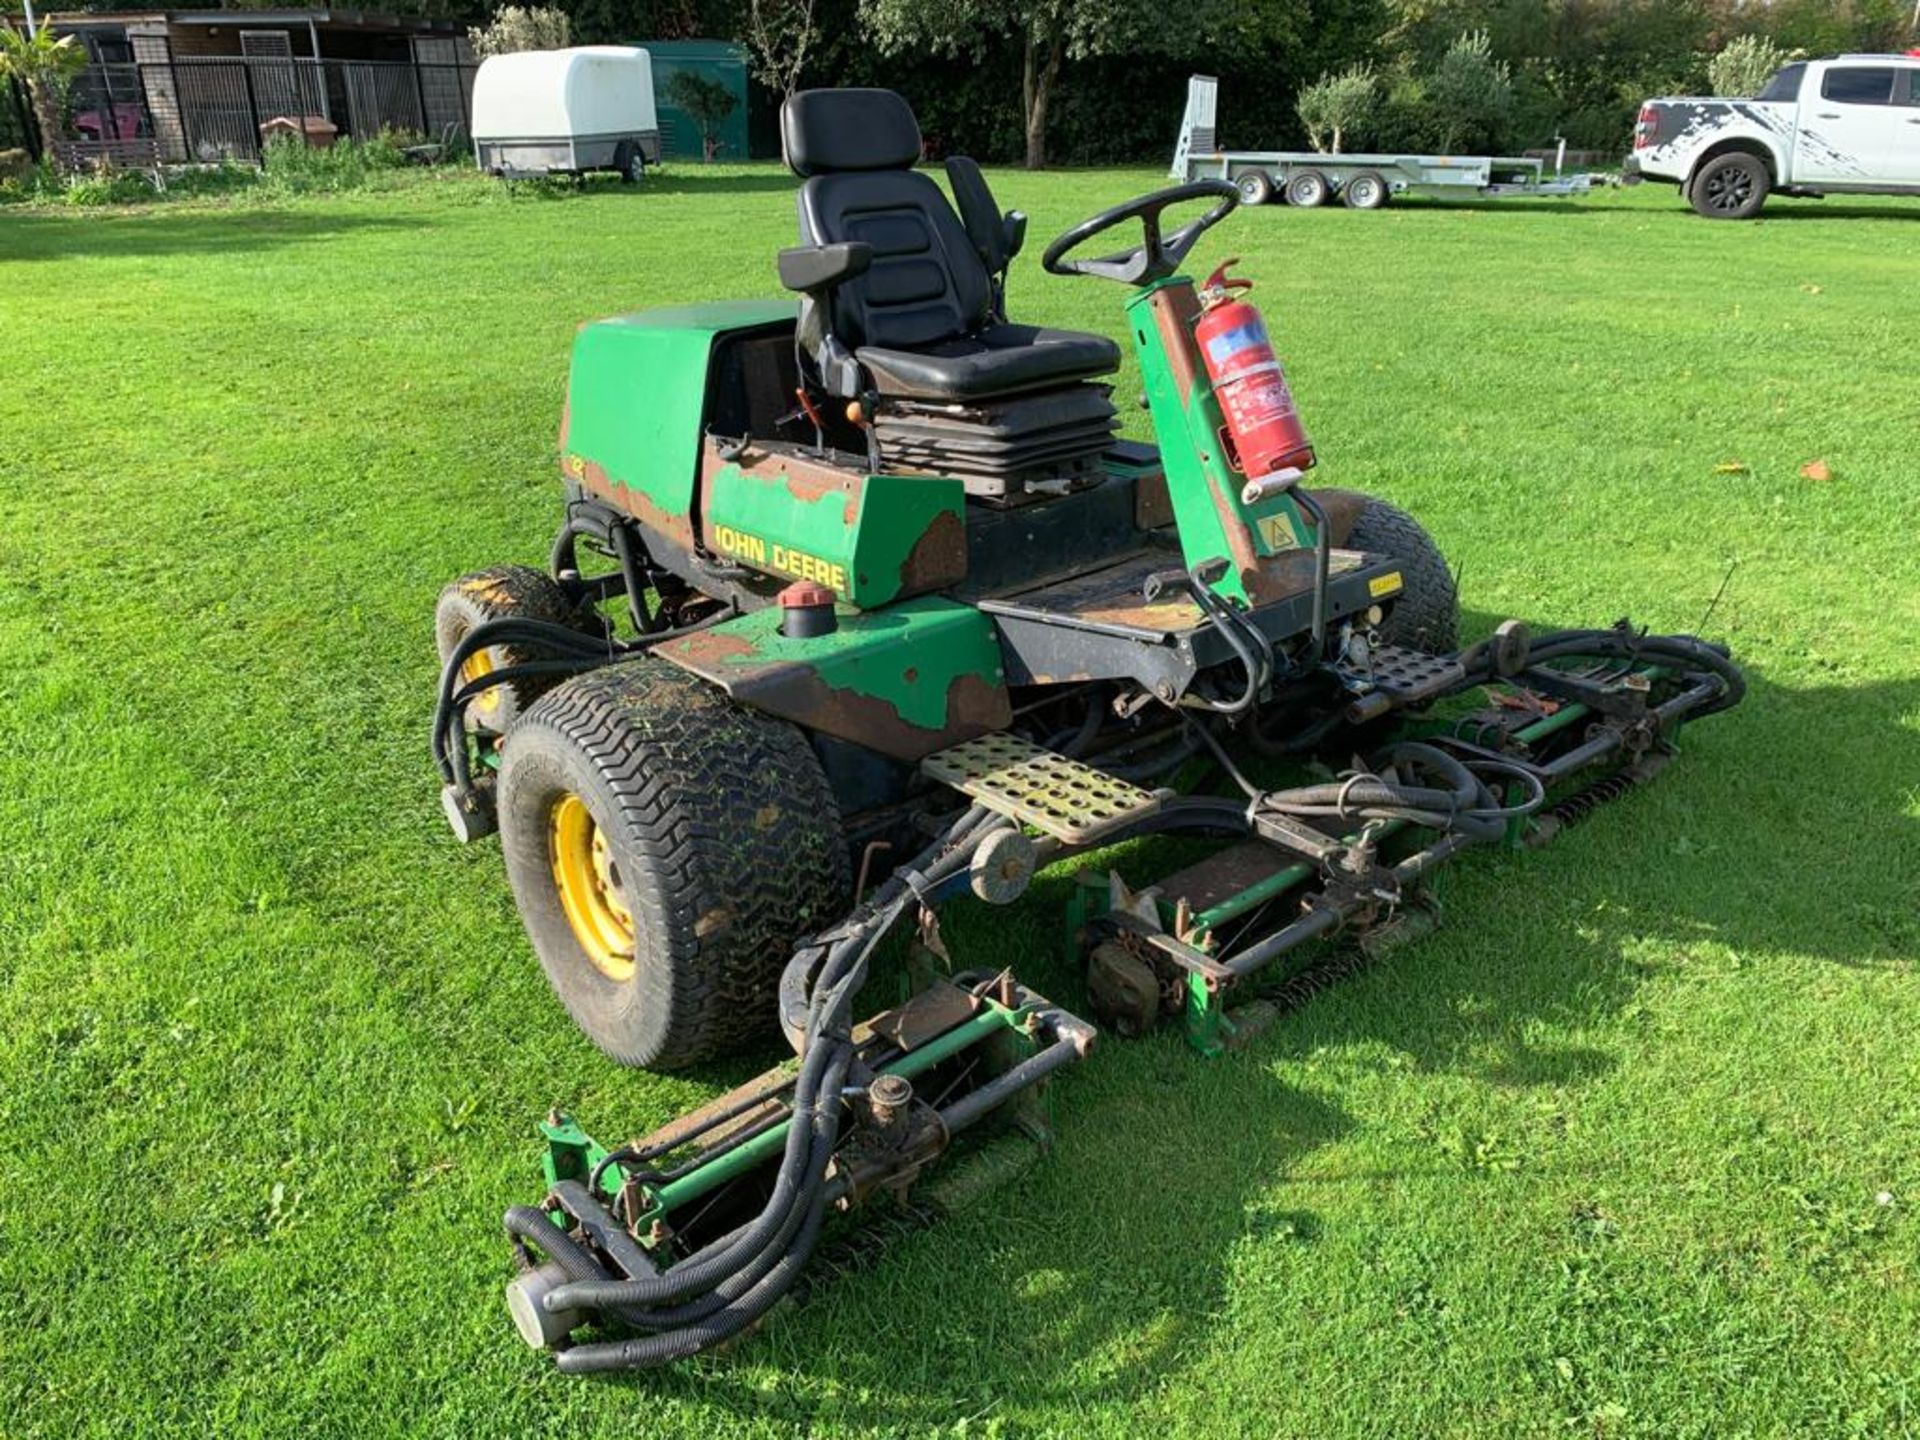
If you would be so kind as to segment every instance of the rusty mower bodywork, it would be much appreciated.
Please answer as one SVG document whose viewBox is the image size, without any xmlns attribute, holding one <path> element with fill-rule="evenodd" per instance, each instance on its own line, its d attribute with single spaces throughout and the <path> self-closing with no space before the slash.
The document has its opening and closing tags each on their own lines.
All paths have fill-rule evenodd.
<svg viewBox="0 0 1920 1440">
<path fill-rule="evenodd" d="M 507 1290 L 520 1332 L 572 1372 L 662 1364 L 741 1334 L 789 1292 L 843 1210 L 915 1221 L 1005 1176 L 1048 1135 L 1047 1080 L 1088 1053 L 1094 1026 L 1020 984 L 993 955 L 949 961 L 933 915 L 950 896 L 1013 904 L 1039 868 L 1148 833 L 1210 836 L 1207 857 L 1167 877 L 1082 867 L 1069 914 L 1093 1018 L 1124 1036 L 1172 1019 L 1208 1054 L 1351 966 L 1352 948 L 1307 946 L 1339 934 L 1372 948 L 1427 924 L 1426 877 L 1471 845 L 1533 842 L 1664 766 L 1681 723 L 1736 704 L 1744 683 L 1721 647 L 1626 626 L 1532 635 L 1516 621 L 1462 650 L 1453 581 L 1435 545 L 1411 518 L 1376 499 L 1305 487 L 1298 472 L 1243 475 L 1193 334 L 1201 300 L 1178 262 L 1237 202 L 1224 182 L 1185 184 L 1108 210 L 1054 241 L 1046 270 L 1118 281 L 1160 448 L 1120 442 L 1106 384 L 1120 357 L 1110 340 L 1008 321 L 1004 283 L 1025 219 L 999 212 L 972 162 L 947 162 L 956 207 L 915 165 L 920 136 L 904 101 L 887 91 L 802 92 L 782 112 L 786 158 L 800 176 L 801 241 L 777 266 L 797 300 L 663 309 L 589 324 L 577 337 L 561 441 L 567 510 L 546 571 L 500 566 L 449 585 L 437 616 L 443 671 L 434 740 L 450 820 L 463 839 L 498 831 L 518 907 L 555 991 L 592 1039 L 618 1061 L 666 1069 L 735 1050 L 779 1024 L 795 1058 L 648 1137 L 603 1147 L 560 1112 L 547 1117 L 545 1197 L 506 1216 L 521 1270 Z M 854 1009 L 883 939 L 908 929 L 909 999 L 863 1021 Z M 1092 237 L 1134 222 L 1143 239 L 1116 256 L 1073 258 Z M 1347 768 L 1276 788 L 1250 777 L 1312 764 L 1319 753 Z"/>
</svg>

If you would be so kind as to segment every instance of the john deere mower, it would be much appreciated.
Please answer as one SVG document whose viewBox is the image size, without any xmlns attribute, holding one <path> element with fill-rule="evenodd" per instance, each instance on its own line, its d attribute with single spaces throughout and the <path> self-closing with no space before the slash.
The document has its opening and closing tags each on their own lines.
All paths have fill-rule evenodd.
<svg viewBox="0 0 1920 1440">
<path fill-rule="evenodd" d="M 1188 183 L 1118 204 L 1058 236 L 1041 259 L 1050 275 L 1117 283 L 1159 447 L 1120 441 L 1108 383 L 1121 352 L 1108 338 L 1011 321 L 1005 296 L 1025 217 L 1000 211 L 972 161 L 945 162 L 953 201 L 921 170 L 917 122 L 901 96 L 871 89 L 801 92 L 782 111 L 785 160 L 798 176 L 799 242 L 776 260 L 789 300 L 712 303 L 622 315 L 578 332 L 561 435 L 565 508 L 546 571 L 503 565 L 454 582 L 436 615 L 443 671 L 432 739 L 452 828 L 469 842 L 497 831 L 519 913 L 555 993 L 587 1035 L 617 1062 L 684 1068 L 784 1032 L 795 1058 L 648 1136 L 602 1144 L 559 1111 L 545 1119 L 544 1195 L 504 1220 L 519 1269 L 506 1290 L 519 1332 L 571 1373 L 658 1365 L 739 1336 L 796 1288 L 811 1257 L 932 1216 L 1011 1173 L 1050 1133 L 1049 1080 L 1090 1053 L 1096 1026 L 1022 984 L 996 954 L 950 957 L 934 916 L 954 896 L 1013 905 L 1038 870 L 1150 834 L 1200 837 L 1175 874 L 1082 859 L 1065 921 L 1083 969 L 1074 1004 L 1118 1037 L 1174 1022 L 1209 1056 L 1432 916 L 1428 877 L 1470 846 L 1536 843 L 1661 770 L 1683 722 L 1732 707 L 1744 684 L 1722 646 L 1627 625 L 1536 634 L 1515 620 L 1461 649 L 1454 582 L 1433 540 L 1384 500 L 1304 484 L 1314 458 L 1260 316 L 1224 265 L 1201 285 L 1178 269 L 1201 235 L 1237 211 L 1230 184 Z M 913 978 L 903 1002 L 863 1019 L 853 1009 L 889 936 L 889 967 Z"/>
</svg>

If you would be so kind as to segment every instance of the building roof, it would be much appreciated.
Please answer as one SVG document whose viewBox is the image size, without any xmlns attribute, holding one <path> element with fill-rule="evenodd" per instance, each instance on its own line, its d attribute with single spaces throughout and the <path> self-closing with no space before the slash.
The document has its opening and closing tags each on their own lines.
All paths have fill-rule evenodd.
<svg viewBox="0 0 1920 1440">
<path fill-rule="evenodd" d="M 55 12 L 39 16 L 40 23 L 55 24 L 65 28 L 99 24 L 122 25 L 132 22 L 161 22 L 186 25 L 310 25 L 352 30 L 413 32 L 464 33 L 466 27 L 454 21 L 346 10 L 316 8 L 308 9 L 262 10 L 251 9 L 158 11 L 154 10 Z"/>
</svg>

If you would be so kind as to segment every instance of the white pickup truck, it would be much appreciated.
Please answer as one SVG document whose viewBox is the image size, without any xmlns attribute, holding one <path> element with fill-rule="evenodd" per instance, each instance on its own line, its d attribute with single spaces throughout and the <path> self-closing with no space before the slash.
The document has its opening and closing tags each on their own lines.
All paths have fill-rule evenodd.
<svg viewBox="0 0 1920 1440">
<path fill-rule="evenodd" d="M 1920 194 L 1920 51 L 1897 55 L 1849 55 L 1787 64 L 1755 98 L 1706 97 L 1653 99 L 1641 106 L 1624 177 L 1627 183 L 1650 179 L 1673 181 L 1700 215 L 1718 219 L 1746 219 L 1758 212 L 1769 193 L 1808 196 L 1839 194 Z"/>
</svg>

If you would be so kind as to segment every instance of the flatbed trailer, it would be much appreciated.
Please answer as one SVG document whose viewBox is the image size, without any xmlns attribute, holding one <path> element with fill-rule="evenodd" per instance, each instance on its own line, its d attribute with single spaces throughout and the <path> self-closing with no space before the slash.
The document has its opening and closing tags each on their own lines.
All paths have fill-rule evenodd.
<svg viewBox="0 0 1920 1440">
<path fill-rule="evenodd" d="M 1222 178 L 1237 186 L 1244 204 L 1261 204 L 1280 199 L 1307 209 L 1337 198 L 1352 209 L 1378 209 L 1395 196 L 1423 196 L 1446 199 L 1567 197 L 1586 194 L 1595 182 L 1591 174 L 1563 175 L 1564 141 L 1549 178 L 1544 160 L 1532 157 L 1449 156 L 1385 153 L 1340 153 L 1268 151 L 1220 151 L 1215 144 L 1218 82 L 1213 76 L 1190 76 L 1187 104 L 1170 174 L 1181 181 Z"/>
</svg>

